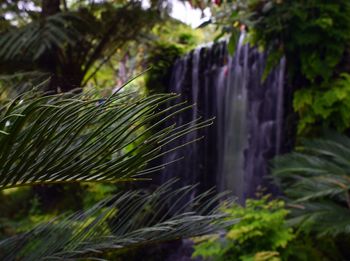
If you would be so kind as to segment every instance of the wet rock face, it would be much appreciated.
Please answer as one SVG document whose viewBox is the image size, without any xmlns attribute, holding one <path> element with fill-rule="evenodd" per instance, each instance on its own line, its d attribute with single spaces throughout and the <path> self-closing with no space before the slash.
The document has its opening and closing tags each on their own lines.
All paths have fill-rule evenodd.
<svg viewBox="0 0 350 261">
<path fill-rule="evenodd" d="M 194 131 L 175 143 L 181 144 L 205 135 L 205 140 L 193 144 L 166 156 L 162 161 L 171 161 L 184 155 L 185 159 L 166 168 L 162 174 L 162 182 L 174 177 L 179 177 L 183 184 L 190 184 L 199 183 L 199 191 L 216 186 L 217 191 L 230 190 L 243 201 L 245 198 L 253 196 L 258 186 L 269 186 L 265 179 L 268 174 L 269 160 L 277 154 L 287 151 L 289 147 L 286 137 L 286 116 L 291 112 L 291 89 L 286 85 L 285 76 L 285 62 L 283 58 L 279 66 L 273 70 L 263 83 L 262 77 L 266 63 L 266 54 L 260 52 L 256 49 L 243 44 L 244 34 L 242 34 L 239 41 L 234 57 L 228 55 L 226 43 L 217 43 L 209 47 L 198 48 L 176 62 L 173 67 L 171 76 L 169 80 L 168 91 L 182 94 L 181 99 L 196 105 L 193 109 L 172 119 L 169 124 L 175 123 L 179 124 L 192 121 L 200 116 L 206 119 L 215 117 L 215 122 L 213 126 L 205 129 Z"/>
</svg>

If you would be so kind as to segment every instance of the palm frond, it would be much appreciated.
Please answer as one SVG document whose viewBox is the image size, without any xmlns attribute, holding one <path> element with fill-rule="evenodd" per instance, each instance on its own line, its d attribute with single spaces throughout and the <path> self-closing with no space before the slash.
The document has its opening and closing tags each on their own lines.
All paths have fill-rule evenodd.
<svg viewBox="0 0 350 261">
<path fill-rule="evenodd" d="M 169 152 L 162 149 L 168 144 L 189 132 L 210 125 L 211 121 L 198 121 L 194 124 L 189 125 L 164 127 L 163 123 L 168 119 L 190 107 L 182 103 L 165 108 L 165 104 L 178 97 L 174 94 L 159 94 L 139 99 L 135 94 L 121 92 L 103 100 L 84 95 L 61 94 L 38 97 L 22 97 L 8 104 L 0 110 L 0 189 L 26 185 L 81 182 L 115 182 L 140 178 L 144 175 L 162 169 L 165 165 L 147 167 L 149 162 Z"/>
<path fill-rule="evenodd" d="M 45 73 L 38 71 L 22 71 L 24 72 L 19 72 L 8 74 L 0 74 L 0 97 L 2 92 L 7 94 L 3 96 L 5 100 L 6 99 L 13 99 L 20 94 L 23 94 L 30 91 L 34 89 L 41 90 L 47 89 L 48 81 L 50 77 L 49 73 Z"/>
<path fill-rule="evenodd" d="M 38 21 L 32 22 L 23 27 L 11 29 L 0 34 L 0 60 L 5 62 L 16 60 L 23 61 L 26 57 L 30 60 L 37 60 L 44 54 L 48 54 L 57 51 L 57 47 L 59 49 L 67 48 L 67 44 L 73 44 L 77 42 L 82 35 L 81 28 L 89 26 L 86 22 L 73 12 L 62 12 L 49 17 L 42 21 Z M 76 29 L 80 27 L 80 31 Z"/>
<path fill-rule="evenodd" d="M 331 200 L 324 199 L 314 202 L 309 202 L 303 203 L 301 209 L 300 206 L 293 211 L 293 216 L 287 221 L 291 225 L 295 225 L 299 226 L 299 229 L 302 229 L 307 232 L 311 231 L 316 233 L 319 237 L 326 236 L 336 236 L 340 234 L 350 234 L 350 211 L 342 206 Z"/>
<path fill-rule="evenodd" d="M 170 181 L 150 194 L 140 191 L 132 191 L 121 193 L 100 202 L 90 209 L 84 212 L 78 212 L 64 218 L 59 218 L 48 223 L 40 225 L 25 234 L 18 235 L 0 242 L 0 260 L 41 260 L 45 259 L 60 260 L 74 260 L 78 256 L 88 258 L 96 257 L 103 251 L 114 249 L 119 249 L 157 242 L 193 236 L 197 236 L 210 233 L 229 224 L 224 215 L 218 211 L 219 201 L 224 195 L 215 195 L 211 190 L 194 197 L 195 186 L 189 186 L 173 191 L 172 189 L 174 181 Z M 186 198 L 191 200 L 185 202 Z"/>
<path fill-rule="evenodd" d="M 350 140 L 348 137 L 338 134 L 331 133 L 322 139 L 309 140 L 305 140 L 302 146 L 298 148 L 298 152 L 295 152 L 278 157 L 273 162 L 274 166 L 272 172 L 276 181 L 280 186 L 288 198 L 292 200 L 292 205 L 299 206 L 293 211 L 294 215 L 293 222 L 300 222 L 304 226 L 309 226 L 320 235 L 330 234 L 335 235 L 342 233 L 350 233 L 350 224 L 349 220 L 350 214 Z"/>
</svg>

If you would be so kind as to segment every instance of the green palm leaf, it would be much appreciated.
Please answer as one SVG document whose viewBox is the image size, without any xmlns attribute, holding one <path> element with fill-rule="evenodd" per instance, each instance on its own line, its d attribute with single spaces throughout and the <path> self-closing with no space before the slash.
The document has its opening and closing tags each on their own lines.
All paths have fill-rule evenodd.
<svg viewBox="0 0 350 261">
<path fill-rule="evenodd" d="M 350 211 L 339 204 L 331 200 L 324 199 L 324 200 L 313 201 L 304 203 L 293 211 L 293 215 L 288 222 L 292 225 L 297 225 L 305 231 L 309 232 L 311 231 L 316 233 L 319 237 L 326 236 L 335 236 L 343 234 L 350 234 Z"/>
<path fill-rule="evenodd" d="M 175 181 L 171 181 L 149 194 L 142 191 L 132 191 L 121 193 L 100 202 L 87 211 L 75 213 L 67 217 L 59 218 L 48 223 L 40 225 L 27 233 L 15 236 L 6 240 L 0 241 L 0 260 L 74 260 L 78 257 L 90 258 L 97 257 L 104 251 L 114 249 L 119 249 L 174 239 L 201 235 L 210 233 L 228 224 L 223 214 L 218 211 L 219 201 L 223 195 L 215 196 L 212 190 L 193 198 L 196 186 L 189 186 L 173 191 L 171 187 Z M 188 202 L 185 198 L 191 198 Z"/>
<path fill-rule="evenodd" d="M 138 97 L 131 93 L 118 93 L 105 100 L 94 99 L 86 95 L 63 94 L 39 97 L 27 97 L 17 99 L 2 109 L 0 119 L 0 189 L 26 185 L 58 183 L 89 182 L 116 182 L 136 178 L 142 178 L 142 175 L 157 171 L 165 166 L 147 167 L 149 162 L 167 153 L 163 148 L 174 140 L 194 130 L 207 126 L 211 121 L 198 122 L 189 125 L 164 127 L 163 123 L 175 115 L 189 108 L 183 103 L 164 109 L 165 104 L 177 98 L 175 94 L 159 94 L 143 98 Z"/>
<path fill-rule="evenodd" d="M 332 133 L 321 139 L 309 140 L 305 140 L 302 146 L 298 148 L 298 151 L 278 157 L 274 161 L 273 174 L 276 181 L 280 186 L 288 198 L 292 201 L 291 205 L 296 207 L 293 212 L 294 216 L 292 220 L 293 223 L 298 223 L 307 228 L 313 230 L 322 236 L 327 234 L 336 235 L 343 233 L 350 233 L 350 224 L 349 220 L 350 214 L 350 138 L 339 134 Z"/>
<path fill-rule="evenodd" d="M 148 164 L 152 161 L 178 148 L 171 146 L 172 142 L 193 131 L 211 124 L 211 120 L 185 123 L 181 126 L 163 124 L 170 118 L 192 107 L 182 103 L 166 107 L 179 97 L 174 94 L 158 94 L 148 97 L 139 97 L 133 93 L 119 92 L 103 100 L 94 98 L 89 94 L 63 94 L 40 96 L 26 94 L 0 108 L 0 189 L 41 184 L 91 182 L 117 182 L 142 179 L 148 174 L 158 171 L 172 162 L 156 166 Z M 0 260 L 41 260 L 45 259 L 67 260 L 79 257 L 93 258 L 110 249 L 123 249 L 156 242 L 206 234 L 226 225 L 224 217 L 218 210 L 218 203 L 222 195 L 215 196 L 212 190 L 195 197 L 195 185 L 172 191 L 173 182 L 169 182 L 150 194 L 143 191 L 132 191 L 121 193 L 100 202 L 89 210 L 60 217 L 48 223 L 39 225 L 26 233 L 14 236 L 0 242 Z"/>
</svg>

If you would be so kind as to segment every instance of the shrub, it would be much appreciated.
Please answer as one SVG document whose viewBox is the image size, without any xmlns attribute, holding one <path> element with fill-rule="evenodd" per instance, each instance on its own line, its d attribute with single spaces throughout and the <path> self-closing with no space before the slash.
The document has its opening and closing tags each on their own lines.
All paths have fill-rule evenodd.
<svg viewBox="0 0 350 261">
<path fill-rule="evenodd" d="M 216 235 L 209 238 L 195 246 L 194 257 L 201 256 L 205 258 L 211 258 L 214 260 L 239 260 L 246 261 L 253 260 L 257 261 L 268 260 L 279 260 L 288 254 L 287 249 L 289 244 L 295 237 L 292 229 L 286 226 L 286 217 L 288 213 L 284 206 L 284 202 L 280 200 L 270 200 L 270 196 L 269 195 L 256 199 L 247 199 L 245 208 L 239 205 L 235 205 L 231 208 L 225 209 L 230 219 L 238 219 L 239 222 L 231 226 L 229 230 L 222 236 Z"/>
</svg>

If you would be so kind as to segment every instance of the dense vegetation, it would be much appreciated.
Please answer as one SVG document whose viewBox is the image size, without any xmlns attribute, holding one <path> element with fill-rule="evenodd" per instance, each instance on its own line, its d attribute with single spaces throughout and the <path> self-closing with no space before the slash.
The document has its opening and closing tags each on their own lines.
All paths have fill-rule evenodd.
<svg viewBox="0 0 350 261">
<path fill-rule="evenodd" d="M 1 3 L 0 58 L 1 77 L 0 82 L 1 97 L 0 118 L 0 181 L 1 199 L 0 260 L 40 260 L 50 258 L 61 260 L 84 258 L 117 259 L 129 249 L 152 243 L 205 234 L 225 225 L 222 214 L 218 210 L 218 197 L 209 192 L 190 198 L 196 187 L 190 186 L 176 190 L 171 189 L 176 180 L 157 188 L 150 187 L 152 174 L 160 171 L 166 164 L 157 164 L 155 160 L 178 148 L 171 145 L 173 141 L 194 130 L 209 125 L 209 120 L 181 126 L 164 126 L 164 120 L 192 107 L 181 103 L 167 108 L 163 105 L 178 98 L 173 94 L 157 94 L 145 97 L 137 87 L 121 83 L 146 67 L 144 63 L 145 50 L 155 50 L 167 30 L 180 32 L 167 42 L 175 41 L 184 48 L 195 47 L 192 29 L 168 17 L 166 10 L 166 3 L 154 2 L 146 9 L 137 1 L 88 1 L 6 1 Z M 99 84 L 104 83 L 97 91 L 91 86 L 93 82 Z M 132 189 L 142 182 L 146 183 L 142 189 Z M 142 76 L 133 81 L 138 82 Z"/>
<path fill-rule="evenodd" d="M 269 201 L 269 196 L 267 195 L 258 200 L 248 199 L 245 207 L 235 205 L 231 208 L 224 209 L 229 213 L 230 218 L 235 219 L 240 219 L 240 221 L 229 229 L 226 234 L 221 237 L 217 236 L 212 238 L 208 241 L 200 244 L 196 247 L 196 251 L 194 252 L 194 256 L 214 257 L 215 260 L 268 260 L 283 257 L 283 259 L 287 258 L 288 253 L 285 248 L 294 238 L 292 229 L 287 227 L 285 223 L 285 218 L 289 212 L 284 207 L 284 202 L 277 200 L 273 200 Z"/>
<path fill-rule="evenodd" d="M 171 116 L 182 112 L 187 107 L 181 104 L 165 109 L 160 109 L 164 103 L 177 98 L 174 94 L 160 94 L 147 97 L 136 97 L 132 94 L 121 92 L 113 95 L 102 101 L 85 95 L 76 95 L 68 94 L 22 97 L 7 104 L 1 108 L 0 124 L 0 161 L 0 189 L 4 192 L 18 187 L 53 184 L 98 183 L 111 183 L 115 184 L 128 181 L 141 181 L 165 166 L 155 166 L 148 163 L 175 149 L 163 150 L 164 145 L 194 129 L 205 127 L 209 122 L 198 122 L 194 125 L 164 127 L 162 123 L 167 117 L 160 121 L 153 122 L 173 108 Z M 0 243 L 0 256 L 2 260 L 14 260 L 18 259 L 37 260 L 52 258 L 64 260 L 68 258 L 101 256 L 102 251 L 117 249 L 163 240 L 167 240 L 207 233 L 216 227 L 212 222 L 217 221 L 223 224 L 223 215 L 217 211 L 218 197 L 210 197 L 211 193 L 206 193 L 179 205 L 179 198 L 192 193 L 194 188 L 190 186 L 172 192 L 170 182 L 152 192 L 132 191 L 127 192 L 115 191 L 116 195 L 103 199 L 85 211 L 80 210 L 73 213 L 66 212 L 64 215 L 41 224 L 32 224 L 17 231 L 8 231 L 5 225 L 2 237 L 6 237 Z M 3 200 L 8 201 L 6 194 L 2 194 Z M 43 196 L 48 200 L 51 195 L 47 194 Z"/>
<path fill-rule="evenodd" d="M 248 43 L 269 53 L 264 78 L 283 56 L 286 58 L 289 84 L 294 90 L 293 108 L 298 117 L 297 123 L 296 147 L 294 152 L 276 158 L 273 162 L 272 173 L 274 177 L 273 183 L 280 189 L 283 201 L 270 200 L 265 196 L 258 196 L 256 200 L 248 199 L 245 207 L 226 208 L 226 211 L 235 218 L 242 218 L 242 222 L 234 225 L 222 235 L 214 236 L 196 246 L 195 255 L 221 260 L 349 260 L 349 252 L 347 248 L 349 241 L 349 149 L 350 145 L 348 137 L 336 133 L 335 131 L 347 134 L 350 126 L 349 111 L 349 64 L 350 3 L 344 0 L 334 1 L 273 0 L 255 1 L 216 1 L 212 7 L 215 15 L 206 25 L 213 24 L 220 30 L 219 37 L 226 34 L 230 36 L 230 45 L 234 45 L 243 27 L 248 33 Z"/>
<path fill-rule="evenodd" d="M 299 114 L 298 127 L 298 132 L 300 136 L 319 134 L 323 128 L 334 128 L 342 132 L 349 128 L 347 94 L 349 83 L 348 73 L 350 72 L 348 53 L 350 38 L 350 2 L 343 0 L 330 1 L 278 0 L 270 0 L 258 1 L 254 0 L 242 1 L 238 0 L 220 3 L 213 7 L 216 16 L 212 18 L 211 23 L 222 29 L 219 37 L 226 34 L 230 34 L 230 45 L 235 46 L 237 35 L 244 26 L 248 32 L 249 43 L 269 53 L 269 57 L 265 72 L 265 77 L 279 61 L 282 56 L 286 56 L 289 79 L 289 84 L 295 89 L 294 102 L 294 109 Z"/>
<path fill-rule="evenodd" d="M 228 50 L 233 55 L 240 30 L 247 31 L 247 43 L 268 53 L 264 78 L 284 56 L 287 62 L 288 85 L 294 89 L 293 107 L 297 120 L 289 124 L 292 131 L 296 127 L 294 152 L 275 158 L 272 164 L 272 181 L 279 191 L 278 195 L 266 195 L 263 190 L 242 206 L 227 201 L 220 206 L 221 197 L 209 192 L 193 197 L 195 188 L 190 186 L 176 190 L 172 190 L 173 181 L 156 188 L 150 186 L 149 178 L 168 164 L 157 164 L 157 159 L 177 147 L 170 148 L 172 141 L 194 130 L 210 126 L 211 120 L 183 126 L 164 126 L 165 121 L 189 108 L 187 104 L 175 104 L 168 108 L 164 105 L 178 98 L 173 94 L 161 94 L 169 78 L 169 70 L 176 59 L 204 41 L 202 33 L 169 17 L 167 1 L 150 1 L 147 8 L 139 1 L 113 1 L 7 0 L 0 4 L 0 200 L 0 259 L 5 260 L 24 260 L 94 258 L 117 260 L 132 256 L 128 250 L 160 241 L 199 236 L 193 257 L 202 257 L 217 260 L 326 260 L 348 260 L 350 256 L 347 246 L 350 241 L 350 198 L 349 194 L 350 142 L 348 135 L 350 127 L 350 2 L 346 0 L 278 0 L 190 1 L 192 6 L 203 9 L 209 7 L 214 15 L 200 27 L 207 28 L 215 41 L 228 36 Z M 127 79 L 149 67 L 153 68 L 134 80 L 135 85 L 122 85 Z"/>
</svg>

